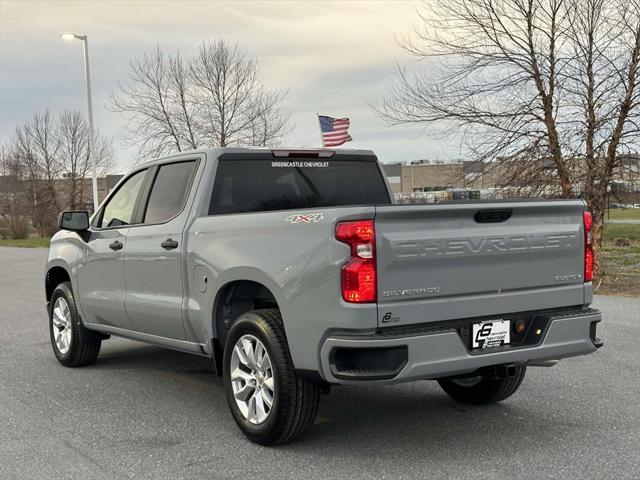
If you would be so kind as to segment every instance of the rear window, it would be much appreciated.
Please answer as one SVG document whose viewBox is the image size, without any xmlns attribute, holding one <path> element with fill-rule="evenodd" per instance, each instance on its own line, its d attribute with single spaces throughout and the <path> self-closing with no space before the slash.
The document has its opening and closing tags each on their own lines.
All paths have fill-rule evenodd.
<svg viewBox="0 0 640 480">
<path fill-rule="evenodd" d="M 183 208 L 196 165 L 196 161 L 187 161 L 161 165 L 155 178 L 144 217 L 144 223 L 148 224 L 161 223 L 170 219 L 179 213 Z"/>
<path fill-rule="evenodd" d="M 389 205 L 390 199 L 378 165 L 373 161 L 290 159 L 281 160 L 220 160 L 209 211 L 209 214 L 223 214 L 352 205 Z"/>
</svg>

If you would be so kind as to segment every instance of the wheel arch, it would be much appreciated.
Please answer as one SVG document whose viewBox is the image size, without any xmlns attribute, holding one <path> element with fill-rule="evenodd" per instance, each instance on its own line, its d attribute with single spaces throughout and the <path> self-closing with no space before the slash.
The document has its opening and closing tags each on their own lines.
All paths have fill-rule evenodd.
<svg viewBox="0 0 640 480">
<path fill-rule="evenodd" d="M 282 313 L 281 304 L 274 293 L 275 289 L 266 282 L 253 279 L 237 278 L 223 284 L 216 294 L 213 305 L 211 330 L 213 335 L 212 344 L 213 353 L 217 371 L 221 373 L 222 360 L 227 333 L 236 319 L 245 312 L 265 308 L 277 308 Z"/>
<path fill-rule="evenodd" d="M 49 302 L 53 293 L 55 289 L 60 283 L 67 282 L 71 282 L 71 276 L 66 267 L 59 265 L 54 265 L 49 267 L 46 273 L 45 278 L 45 292 L 47 304 Z"/>
<path fill-rule="evenodd" d="M 269 287 L 259 281 L 244 279 L 238 279 L 226 282 L 218 291 L 214 303 L 212 315 L 212 331 L 215 338 L 222 338 L 235 319 L 243 313 L 260 308 L 276 308 L 280 309 L 280 305 L 272 291 Z"/>
</svg>

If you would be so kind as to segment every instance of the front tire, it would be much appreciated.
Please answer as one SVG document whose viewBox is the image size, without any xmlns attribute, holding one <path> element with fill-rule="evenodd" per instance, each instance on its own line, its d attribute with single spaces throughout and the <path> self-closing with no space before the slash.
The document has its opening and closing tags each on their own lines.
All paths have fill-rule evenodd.
<svg viewBox="0 0 640 480">
<path fill-rule="evenodd" d="M 504 378 L 495 377 L 490 375 L 467 378 L 448 378 L 438 379 L 438 382 L 442 389 L 451 397 L 458 402 L 473 405 L 483 405 L 496 403 L 506 399 L 515 393 L 523 381 L 526 371 L 526 365 L 520 365 L 515 367 L 515 375 Z"/>
<path fill-rule="evenodd" d="M 101 338 L 98 333 L 88 330 L 83 326 L 77 310 L 71 284 L 67 282 L 63 282 L 56 287 L 50 299 L 49 312 L 49 329 L 51 342 L 54 354 L 58 361 L 66 367 L 79 367 L 94 363 L 98 356 L 101 345 Z"/>
<path fill-rule="evenodd" d="M 318 411 L 320 390 L 317 382 L 299 377 L 295 371 L 284 332 L 280 312 L 274 308 L 247 312 L 241 315 L 232 326 L 227 336 L 224 354 L 223 373 L 226 396 L 233 418 L 246 437 L 253 442 L 263 445 L 283 444 L 301 437 L 312 427 Z"/>
</svg>

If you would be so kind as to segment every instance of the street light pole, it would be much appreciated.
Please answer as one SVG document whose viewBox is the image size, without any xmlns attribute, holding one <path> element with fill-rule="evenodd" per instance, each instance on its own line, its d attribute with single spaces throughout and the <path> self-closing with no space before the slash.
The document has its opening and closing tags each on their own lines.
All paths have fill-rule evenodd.
<svg viewBox="0 0 640 480">
<path fill-rule="evenodd" d="M 98 196 L 97 173 L 96 168 L 96 161 L 94 149 L 94 131 L 93 118 L 92 101 L 90 75 L 88 47 L 88 40 L 86 35 L 82 35 L 86 84 L 88 118 L 90 134 L 89 141 L 89 155 L 91 160 L 92 172 L 92 183 L 93 195 L 94 213 L 98 210 L 99 201 Z"/>
<path fill-rule="evenodd" d="M 88 115 L 89 131 L 89 140 L 88 144 L 89 150 L 89 156 L 91 161 L 92 171 L 92 184 L 94 213 L 98 210 L 99 203 L 98 198 L 98 189 L 97 180 L 96 161 L 94 151 L 94 132 L 91 87 L 88 48 L 88 40 L 87 35 L 79 35 L 71 33 L 64 33 L 59 36 L 64 39 L 77 39 L 83 41 L 83 50 L 85 73 Z"/>
</svg>

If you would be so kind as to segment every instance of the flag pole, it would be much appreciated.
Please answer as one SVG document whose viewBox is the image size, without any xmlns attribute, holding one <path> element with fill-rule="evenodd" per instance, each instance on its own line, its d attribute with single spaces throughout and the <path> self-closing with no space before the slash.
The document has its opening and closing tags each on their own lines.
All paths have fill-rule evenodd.
<svg viewBox="0 0 640 480">
<path fill-rule="evenodd" d="M 317 111 L 316 113 L 319 127 L 320 137 L 321 135 L 322 148 L 325 148 L 324 139 L 324 138 L 320 121 L 319 117 L 320 117 L 319 113 Z"/>
</svg>

